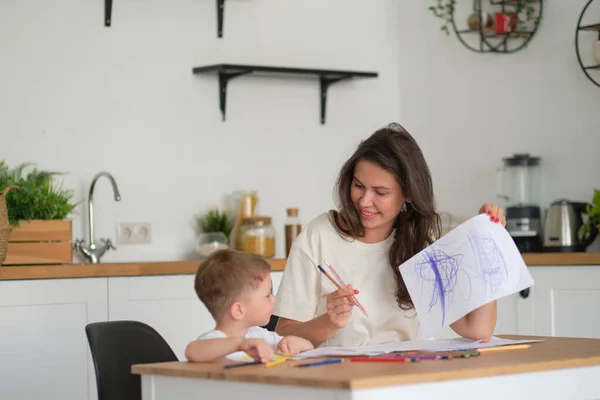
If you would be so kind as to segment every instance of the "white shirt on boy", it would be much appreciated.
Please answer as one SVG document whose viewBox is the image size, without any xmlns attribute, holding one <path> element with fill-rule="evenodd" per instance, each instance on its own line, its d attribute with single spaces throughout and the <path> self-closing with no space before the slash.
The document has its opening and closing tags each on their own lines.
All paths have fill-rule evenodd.
<svg viewBox="0 0 600 400">
<path fill-rule="evenodd" d="M 245 336 L 246 339 L 264 339 L 267 344 L 276 352 L 279 341 L 284 338 L 276 333 L 260 327 L 256 326 L 247 329 Z M 198 338 L 199 340 L 204 339 L 227 338 L 228 336 L 223 332 L 219 330 L 212 330 L 202 334 Z M 249 356 L 244 351 L 239 351 L 226 356 L 225 358 L 237 360 L 246 360 Z"/>
</svg>

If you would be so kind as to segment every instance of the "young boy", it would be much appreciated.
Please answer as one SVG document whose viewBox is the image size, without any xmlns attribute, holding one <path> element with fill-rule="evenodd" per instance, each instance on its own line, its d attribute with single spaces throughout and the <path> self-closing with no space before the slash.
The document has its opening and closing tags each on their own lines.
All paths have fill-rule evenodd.
<svg viewBox="0 0 600 400">
<path fill-rule="evenodd" d="M 295 336 L 282 337 L 261 327 L 269 322 L 275 301 L 272 291 L 272 284 L 269 265 L 261 256 L 227 249 L 213 252 L 198 269 L 195 278 L 195 292 L 216 321 L 215 329 L 203 334 L 187 346 L 185 356 L 190 362 L 210 362 L 225 357 L 238 359 L 246 353 L 256 360 L 264 363 L 272 360 L 274 353 L 285 354 L 293 354 L 314 349 L 312 343 L 305 339 Z"/>
</svg>

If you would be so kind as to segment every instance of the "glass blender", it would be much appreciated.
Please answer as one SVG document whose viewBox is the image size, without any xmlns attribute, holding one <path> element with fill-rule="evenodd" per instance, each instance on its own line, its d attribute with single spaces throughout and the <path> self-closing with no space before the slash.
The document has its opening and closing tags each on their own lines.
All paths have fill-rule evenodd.
<svg viewBox="0 0 600 400">
<path fill-rule="evenodd" d="M 498 172 L 498 197 L 503 200 L 506 217 L 506 228 L 521 252 L 542 252 L 540 195 L 541 189 L 541 176 L 540 157 L 532 157 L 526 153 L 524 154 L 515 154 L 511 157 L 503 158 L 504 165 Z"/>
</svg>

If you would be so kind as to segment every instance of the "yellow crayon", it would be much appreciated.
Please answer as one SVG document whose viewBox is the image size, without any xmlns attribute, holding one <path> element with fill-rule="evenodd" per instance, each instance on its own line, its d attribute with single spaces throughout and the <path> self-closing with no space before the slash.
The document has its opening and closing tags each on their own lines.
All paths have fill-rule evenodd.
<svg viewBox="0 0 600 400">
<path fill-rule="evenodd" d="M 267 367 L 267 368 L 278 365 L 283 363 L 288 359 L 286 358 L 281 358 L 281 359 L 269 362 L 264 365 Z"/>
</svg>

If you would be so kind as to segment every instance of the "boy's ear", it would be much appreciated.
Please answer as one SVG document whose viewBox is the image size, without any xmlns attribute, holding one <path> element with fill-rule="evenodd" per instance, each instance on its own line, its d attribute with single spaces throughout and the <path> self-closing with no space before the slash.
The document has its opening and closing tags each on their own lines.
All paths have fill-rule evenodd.
<svg viewBox="0 0 600 400">
<path fill-rule="evenodd" d="M 230 307 L 230 313 L 233 319 L 235 320 L 239 320 L 243 319 L 244 315 L 244 308 L 241 302 L 233 302 L 231 306 Z"/>
</svg>

